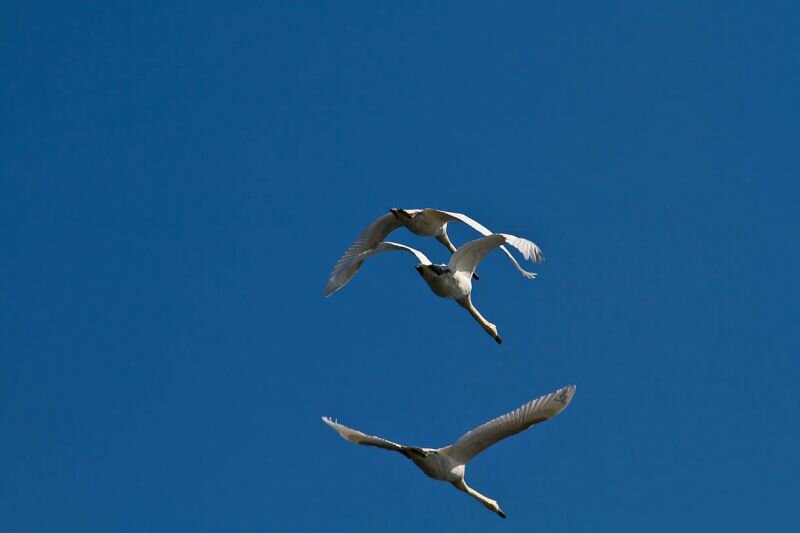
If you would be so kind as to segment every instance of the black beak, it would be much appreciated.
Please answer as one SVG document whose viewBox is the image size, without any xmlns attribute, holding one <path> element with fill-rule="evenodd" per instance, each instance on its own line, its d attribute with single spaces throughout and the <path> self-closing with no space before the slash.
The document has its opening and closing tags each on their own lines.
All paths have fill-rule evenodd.
<svg viewBox="0 0 800 533">
<path fill-rule="evenodd" d="M 495 341 L 499 344 L 502 344 L 502 340 L 499 335 L 494 337 Z"/>
<path fill-rule="evenodd" d="M 505 513 L 504 513 L 500 510 L 499 509 L 497 513 L 501 518 L 505 519 L 506 517 Z"/>
<path fill-rule="evenodd" d="M 472 279 L 477 280 L 481 279 L 480 278 L 479 275 L 475 272 L 473 272 L 472 277 Z"/>
</svg>

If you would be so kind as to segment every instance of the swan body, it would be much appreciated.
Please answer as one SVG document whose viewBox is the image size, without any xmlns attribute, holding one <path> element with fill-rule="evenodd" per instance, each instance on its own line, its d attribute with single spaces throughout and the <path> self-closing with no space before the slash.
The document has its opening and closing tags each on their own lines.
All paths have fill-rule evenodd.
<svg viewBox="0 0 800 533">
<path fill-rule="evenodd" d="M 496 325 L 488 321 L 480 314 L 471 301 L 472 283 L 472 276 L 477 266 L 488 252 L 505 244 L 509 244 L 519 250 L 527 260 L 534 258 L 538 248 L 533 242 L 508 234 L 491 234 L 484 237 L 468 242 L 456 250 L 447 265 L 434 264 L 420 251 L 405 245 L 388 241 L 381 242 L 374 247 L 360 254 L 358 259 L 362 263 L 367 257 L 388 251 L 404 251 L 415 255 L 419 261 L 416 269 L 435 294 L 441 297 L 455 300 L 459 305 L 466 309 L 483 328 L 498 344 L 502 343 Z"/>
<path fill-rule="evenodd" d="M 574 385 L 569 385 L 554 392 L 531 401 L 513 411 L 487 422 L 463 435 L 456 443 L 442 448 L 425 448 L 401 445 L 379 437 L 368 435 L 338 423 L 327 417 L 323 417 L 323 421 L 339 433 L 341 437 L 354 443 L 377 447 L 398 452 L 414 462 L 428 477 L 450 483 L 455 487 L 475 498 L 490 510 L 505 518 L 504 514 L 496 500 L 487 497 L 468 486 L 465 481 L 465 465 L 477 454 L 501 440 L 525 430 L 556 415 L 565 409 L 572 399 L 576 389 Z"/>
<path fill-rule="evenodd" d="M 468 295 L 472 289 L 472 285 L 471 278 L 458 273 L 451 273 L 446 266 L 420 264 L 416 268 L 433 292 L 438 296 L 451 299 L 459 299 Z"/>
<path fill-rule="evenodd" d="M 330 275 L 324 293 L 326 297 L 343 288 L 355 274 L 363 263 L 363 254 L 375 249 L 389 234 L 400 227 L 404 227 L 416 235 L 428 237 L 432 236 L 454 254 L 457 250 L 447 235 L 447 226 L 449 222 L 456 221 L 464 223 L 485 236 L 493 234 L 490 230 L 467 215 L 428 208 L 422 209 L 402 209 L 392 208 L 390 212 L 379 217 L 371 223 L 367 227 L 337 262 Z M 536 273 L 525 271 L 505 246 L 501 246 L 501 250 L 512 262 L 522 275 L 528 278 L 534 278 Z M 545 258 L 539 247 L 534 244 L 535 252 L 530 259 L 535 262 L 542 262 Z M 479 278 L 473 271 L 473 277 Z"/>
</svg>

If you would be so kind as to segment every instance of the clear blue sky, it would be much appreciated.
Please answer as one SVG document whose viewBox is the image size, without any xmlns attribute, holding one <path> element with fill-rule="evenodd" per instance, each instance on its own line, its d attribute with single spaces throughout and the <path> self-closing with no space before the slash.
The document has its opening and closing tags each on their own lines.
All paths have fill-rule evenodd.
<svg viewBox="0 0 800 533">
<path fill-rule="evenodd" d="M 790 531 L 800 525 L 800 352 L 799 317 L 800 145 L 800 10 L 793 2 L 547 3 L 383 2 L 256 2 L 165 7 L 160 3 L 19 3 L 3 6 L 0 21 L 0 469 L 0 531 L 20 531 Z M 457 305 L 433 296 L 404 254 L 373 258 L 346 289 L 326 300 L 321 295 L 330 267 L 365 225 L 391 207 L 429 207 L 466 212 L 491 228 L 532 238 L 548 255 L 537 280 L 525 281 L 499 253 L 484 261 L 473 299 L 506 340 L 498 347 Z M 320 421 L 321 414 L 403 443 L 443 446 L 477 424 L 568 383 L 578 384 L 574 402 L 561 416 L 486 451 L 467 469 L 470 485 L 499 501 L 509 518 L 504 522 L 462 493 L 428 479 L 403 457 L 346 443 Z M 400 232 L 393 236 L 444 263 L 447 254 L 433 241 Z M 452 239 L 461 244 L 475 235 L 456 226 Z"/>
</svg>

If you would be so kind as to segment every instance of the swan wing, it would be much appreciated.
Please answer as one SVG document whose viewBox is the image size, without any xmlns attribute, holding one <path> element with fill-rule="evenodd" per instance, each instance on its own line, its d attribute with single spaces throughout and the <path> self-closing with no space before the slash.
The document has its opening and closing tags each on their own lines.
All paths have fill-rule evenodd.
<svg viewBox="0 0 800 533">
<path fill-rule="evenodd" d="M 364 260 L 363 253 L 372 249 L 383 240 L 394 230 L 401 226 L 394 214 L 388 213 L 371 222 L 367 227 L 351 245 L 336 263 L 330 274 L 324 293 L 327 297 L 344 287 L 360 268 Z"/>
<path fill-rule="evenodd" d="M 463 272 L 470 276 L 473 274 L 477 266 L 482 260 L 488 252 L 496 248 L 505 242 L 505 237 L 500 234 L 493 234 L 471 241 L 459 247 L 451 257 L 448 267 L 452 273 Z"/>
<path fill-rule="evenodd" d="M 468 225 L 483 235 L 491 235 L 493 232 L 481 224 L 465 214 L 434 209 L 430 208 L 423 209 L 424 215 L 427 218 L 438 220 L 444 222 L 459 221 Z"/>
<path fill-rule="evenodd" d="M 544 256 L 540 248 L 533 242 L 523 238 L 508 234 L 502 234 L 505 238 L 505 242 L 518 250 L 523 256 L 527 260 L 532 262 L 539 263 L 544 260 Z"/>
<path fill-rule="evenodd" d="M 429 209 L 425 209 L 425 217 L 434 218 L 447 222 L 452 221 L 458 221 L 463 223 L 485 236 L 491 235 L 493 232 L 472 218 L 462 213 L 450 212 L 427 208 Z M 536 273 L 525 271 L 519 264 L 516 259 L 505 246 L 499 246 L 503 252 L 520 272 L 524 276 L 529 279 L 536 277 Z M 538 246 L 528 240 L 533 246 L 530 256 L 525 258 L 538 263 L 544 262 L 544 254 Z"/>
<path fill-rule="evenodd" d="M 482 451 L 501 440 L 525 430 L 532 426 L 555 416 L 567 407 L 572 399 L 576 389 L 575 385 L 569 385 L 554 392 L 538 398 L 527 403 L 513 411 L 489 421 L 465 434 L 454 444 L 441 450 L 460 462 L 466 463 Z"/>
<path fill-rule="evenodd" d="M 361 261 L 373 255 L 388 251 L 405 251 L 410 253 L 417 257 L 417 258 L 421 264 L 432 265 L 431 261 L 420 251 L 411 247 L 402 244 L 389 241 L 385 241 L 378 244 L 372 249 L 364 252 L 360 255 Z"/>
<path fill-rule="evenodd" d="M 323 421 L 337 432 L 344 439 L 358 444 L 372 446 L 395 451 L 401 452 L 405 447 L 380 437 L 368 435 L 354 429 L 345 426 L 334 421 L 328 417 L 322 417 Z"/>
</svg>

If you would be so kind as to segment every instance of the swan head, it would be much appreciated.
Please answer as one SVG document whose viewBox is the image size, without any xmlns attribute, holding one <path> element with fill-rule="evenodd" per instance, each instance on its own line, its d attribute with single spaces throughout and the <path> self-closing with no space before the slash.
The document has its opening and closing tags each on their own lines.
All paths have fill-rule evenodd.
<svg viewBox="0 0 800 533">
<path fill-rule="evenodd" d="M 483 503 L 488 509 L 497 514 L 502 518 L 506 518 L 505 513 L 500 509 L 499 504 L 494 500 L 488 499 Z"/>
<path fill-rule="evenodd" d="M 487 322 L 484 324 L 482 324 L 489 335 L 494 339 L 497 344 L 502 344 L 502 339 L 499 335 L 497 325 Z"/>
</svg>

